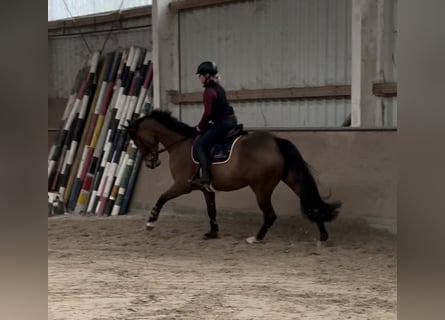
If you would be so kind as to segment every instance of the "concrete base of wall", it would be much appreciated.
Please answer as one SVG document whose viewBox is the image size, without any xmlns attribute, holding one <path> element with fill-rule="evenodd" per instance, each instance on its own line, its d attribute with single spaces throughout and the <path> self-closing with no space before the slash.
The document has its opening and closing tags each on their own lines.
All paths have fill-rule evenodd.
<svg viewBox="0 0 445 320">
<path fill-rule="evenodd" d="M 320 186 L 321 193 L 327 195 L 331 189 L 333 199 L 343 200 L 343 206 L 337 222 L 350 218 L 366 220 L 371 226 L 385 229 L 397 233 L 397 199 L 395 151 L 397 133 L 393 131 L 332 131 L 328 132 L 318 131 L 302 131 L 300 132 L 275 132 L 278 136 L 288 139 L 298 147 L 306 161 L 312 166 Z M 173 182 L 169 171 L 168 160 L 168 155 L 161 154 L 162 165 L 153 171 L 142 166 L 132 201 L 132 209 L 138 210 L 151 208 L 159 197 Z M 230 192 L 218 192 L 216 196 L 217 210 L 260 212 L 253 193 L 248 187 L 238 191 Z M 291 215 L 300 214 L 298 198 L 281 182 L 273 193 L 273 202 L 277 215 Z M 191 210 L 196 209 L 200 211 L 205 209 L 205 199 L 199 191 L 171 200 L 164 207 L 174 211 L 184 209 Z"/>
</svg>

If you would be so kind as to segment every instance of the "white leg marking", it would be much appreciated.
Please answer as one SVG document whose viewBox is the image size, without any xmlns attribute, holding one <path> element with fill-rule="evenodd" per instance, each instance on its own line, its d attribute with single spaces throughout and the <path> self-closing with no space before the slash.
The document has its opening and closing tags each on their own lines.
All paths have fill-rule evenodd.
<svg viewBox="0 0 445 320">
<path fill-rule="evenodd" d="M 147 222 L 146 225 L 146 230 L 152 230 L 155 226 L 156 225 L 152 222 Z"/>
<path fill-rule="evenodd" d="M 258 243 L 261 242 L 257 240 L 256 237 L 253 236 L 246 239 L 247 244 L 248 243 L 251 244 L 256 243 Z"/>
</svg>

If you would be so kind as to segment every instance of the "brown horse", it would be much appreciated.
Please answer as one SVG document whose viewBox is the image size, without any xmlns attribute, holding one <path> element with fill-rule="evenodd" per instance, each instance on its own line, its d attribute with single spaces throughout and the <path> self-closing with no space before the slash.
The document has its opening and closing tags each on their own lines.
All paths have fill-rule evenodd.
<svg viewBox="0 0 445 320">
<path fill-rule="evenodd" d="M 341 205 L 340 201 L 330 203 L 326 202 L 321 198 L 315 181 L 306 163 L 298 150 L 290 141 L 275 136 L 267 132 L 256 132 L 243 135 L 233 148 L 230 160 L 224 164 L 211 165 L 212 186 L 215 190 L 224 191 L 233 191 L 249 185 L 256 196 L 258 204 L 264 215 L 264 221 L 256 236 L 248 238 L 247 242 L 251 243 L 261 241 L 276 219 L 276 215 L 271 202 L 271 194 L 281 180 L 300 197 L 300 205 L 302 213 L 311 221 L 316 223 L 319 229 L 321 241 L 326 241 L 329 236 L 323 223 L 334 220 Z M 131 137 L 141 153 L 147 167 L 153 169 L 160 165 L 158 154 L 164 151 L 168 151 L 170 160 L 170 169 L 174 182 L 172 186 L 160 196 L 150 213 L 146 228 L 153 228 L 162 207 L 167 201 L 197 189 L 190 183 L 190 179 L 196 174 L 198 166 L 191 160 L 191 149 L 196 133 L 195 129 L 179 121 L 168 112 L 155 110 L 149 115 L 129 123 L 128 130 Z M 216 221 L 215 193 L 202 190 L 205 197 L 210 224 L 210 231 L 203 236 L 207 239 L 218 237 L 218 225 Z M 159 142 L 163 145 L 165 149 L 159 150 Z"/>
</svg>

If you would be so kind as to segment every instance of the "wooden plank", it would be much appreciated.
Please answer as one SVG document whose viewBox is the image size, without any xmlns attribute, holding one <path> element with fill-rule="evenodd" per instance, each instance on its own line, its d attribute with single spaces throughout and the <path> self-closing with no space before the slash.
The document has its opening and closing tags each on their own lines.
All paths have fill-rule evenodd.
<svg viewBox="0 0 445 320">
<path fill-rule="evenodd" d="M 373 86 L 373 93 L 375 96 L 384 97 L 388 97 L 397 96 L 397 83 L 374 83 Z"/>
<path fill-rule="evenodd" d="M 332 86 L 310 87 L 278 88 L 279 89 L 263 89 L 243 90 L 227 91 L 226 93 L 229 101 L 246 101 L 269 100 L 286 100 L 312 98 L 322 98 L 345 97 L 350 97 L 350 85 L 334 85 Z M 202 92 L 184 93 L 180 93 L 176 91 L 170 91 L 171 102 L 175 104 L 185 104 L 198 103 L 202 102 Z"/>
<path fill-rule="evenodd" d="M 182 93 L 177 92 L 179 91 L 171 90 L 169 93 L 171 100 L 172 103 L 177 104 L 184 104 L 191 103 L 202 102 L 202 92 Z"/>
<path fill-rule="evenodd" d="M 125 20 L 140 17 L 151 16 L 152 10 L 152 6 L 150 5 L 124 10 L 119 12 L 115 12 L 103 13 L 93 15 L 78 17 L 74 17 L 74 20 L 70 18 L 65 19 L 61 20 L 49 21 L 48 24 L 48 30 L 52 30 L 69 28 L 89 26 L 100 24 L 113 22 L 119 20 Z"/>
<path fill-rule="evenodd" d="M 229 100 L 234 102 L 239 101 L 253 101 L 276 100 L 290 100 L 314 98 L 329 98 L 350 97 L 351 91 L 351 85 L 333 85 L 331 86 L 309 87 L 277 88 L 279 89 L 263 89 L 243 90 L 227 91 L 226 93 Z M 180 93 L 176 91 L 169 91 L 171 102 L 175 104 L 193 104 L 202 102 L 202 92 Z M 373 94 L 380 97 L 397 96 L 397 83 L 375 83 L 373 86 Z"/>
<path fill-rule="evenodd" d="M 169 3 L 169 9 L 174 12 L 175 12 L 183 10 L 187 10 L 212 6 L 216 6 L 217 5 L 235 3 L 245 1 L 253 1 L 251 0 L 181 0 L 179 1 L 173 1 Z"/>
</svg>

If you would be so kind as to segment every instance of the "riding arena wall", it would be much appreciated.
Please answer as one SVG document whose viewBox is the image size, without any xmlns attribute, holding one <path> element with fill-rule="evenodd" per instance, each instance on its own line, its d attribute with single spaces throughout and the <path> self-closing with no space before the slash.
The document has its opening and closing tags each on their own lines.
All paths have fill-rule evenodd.
<svg viewBox="0 0 445 320">
<path fill-rule="evenodd" d="M 397 205 L 396 140 L 397 132 L 393 130 L 363 131 L 346 131 L 281 131 L 273 133 L 279 136 L 290 140 L 299 148 L 304 158 L 311 166 L 319 184 L 321 195 L 327 195 L 331 192 L 331 198 L 340 200 L 344 203 L 337 220 L 356 219 L 365 221 L 374 227 L 387 229 L 393 233 L 397 233 Z M 161 165 L 153 171 L 142 165 L 131 206 L 134 210 L 150 210 L 155 203 L 160 194 L 169 188 L 173 181 L 170 174 L 167 153 L 160 154 Z M 252 191 L 248 187 L 237 191 L 216 193 L 216 202 L 217 210 L 224 212 L 258 212 L 259 218 L 261 214 Z M 280 183 L 274 191 L 272 201 L 278 216 L 300 214 L 298 197 L 284 184 Z M 165 206 L 165 210 L 171 210 L 177 212 L 199 210 L 205 214 L 205 201 L 202 193 L 196 191 L 169 201 Z"/>
<path fill-rule="evenodd" d="M 351 44 L 352 8 L 349 1 L 287 1 L 291 7 L 302 19 L 282 19 L 282 13 L 291 11 L 276 6 L 277 2 L 262 0 L 253 2 L 245 1 L 227 1 L 219 6 L 198 8 L 179 11 L 180 21 L 171 33 L 182 41 L 170 47 L 177 50 L 176 56 L 161 51 L 159 55 L 178 60 L 179 66 L 177 72 L 167 73 L 161 70 L 161 89 L 169 103 L 165 106 L 155 106 L 169 109 L 181 120 L 192 125 L 200 114 L 202 106 L 193 96 L 201 90 L 194 74 L 194 66 L 208 56 L 214 57 L 221 69 L 223 85 L 239 99 L 233 102 L 240 120 L 249 128 L 256 130 L 271 130 L 277 135 L 293 142 L 313 169 L 323 195 L 332 193 L 331 198 L 342 200 L 343 204 L 337 223 L 347 219 L 361 219 L 373 226 L 397 232 L 397 181 L 396 172 L 397 102 L 396 91 L 385 92 L 377 97 L 384 113 L 381 128 L 341 127 L 352 110 L 351 101 Z M 86 61 L 89 55 L 86 44 L 93 50 L 102 48 L 104 53 L 131 46 L 138 46 L 152 50 L 158 44 L 153 35 L 157 27 L 152 18 L 152 5 L 143 8 L 118 14 L 118 18 L 96 17 L 79 18 L 74 25 L 71 21 L 50 22 L 48 28 L 48 65 L 49 69 L 48 100 L 48 149 L 53 144 L 76 73 Z M 159 196 L 172 182 L 168 165 L 168 155 L 161 154 L 161 166 L 154 171 L 141 166 L 130 209 L 136 211 L 151 209 Z M 379 57 L 385 85 L 397 82 L 396 70 L 395 21 L 396 7 L 391 1 L 384 1 Z M 261 216 L 252 191 L 247 188 L 227 193 L 217 191 L 216 202 L 218 212 L 257 212 Z M 282 182 L 274 192 L 272 200 L 278 216 L 300 214 L 298 199 Z M 198 191 L 167 202 L 164 209 L 176 212 L 199 210 L 205 214 L 205 200 Z M 275 96 L 280 89 L 285 89 L 285 99 L 245 99 L 246 94 L 264 95 L 271 90 Z M 201 28 L 202 17 L 215 22 L 211 28 Z M 301 88 L 305 88 L 314 98 L 301 98 Z M 259 33 L 253 37 L 248 33 L 252 24 Z M 212 17 L 233 17 L 228 25 L 224 19 L 216 20 Z M 189 102 L 184 103 L 177 99 L 179 91 Z M 268 38 L 277 41 L 276 45 L 268 45 Z M 215 32 L 220 35 L 215 38 L 209 36 Z M 331 91 L 320 94 L 321 89 Z M 175 82 L 177 87 L 167 87 Z M 291 66 L 289 59 L 296 59 Z M 243 13 L 250 19 L 243 19 Z M 243 52 L 252 53 L 246 57 Z"/>
</svg>

